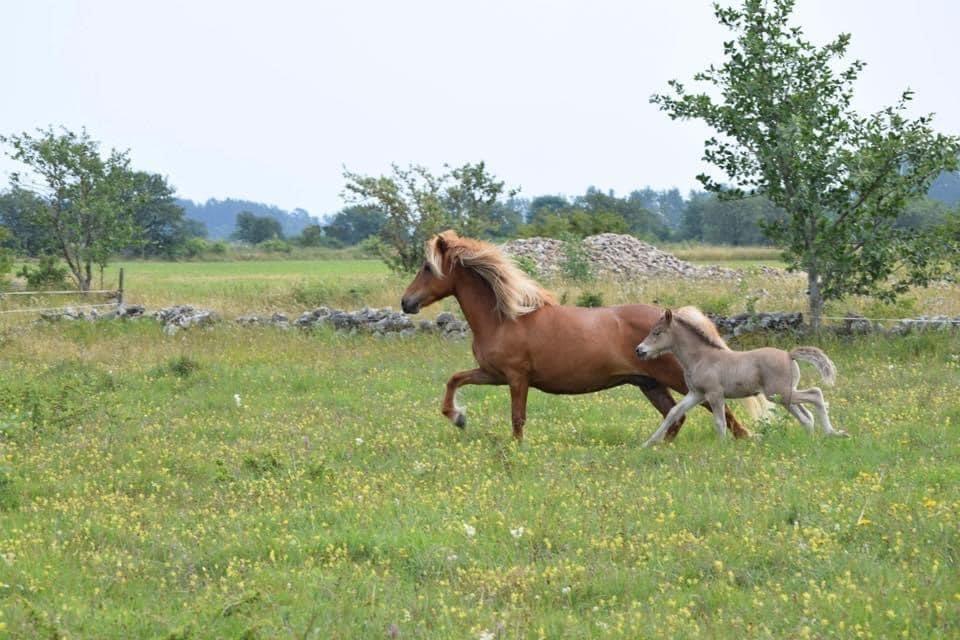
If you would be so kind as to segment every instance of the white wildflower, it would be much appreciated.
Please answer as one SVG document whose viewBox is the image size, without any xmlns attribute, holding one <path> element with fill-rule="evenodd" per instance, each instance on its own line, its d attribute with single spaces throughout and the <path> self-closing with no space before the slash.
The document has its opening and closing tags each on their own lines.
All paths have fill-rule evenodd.
<svg viewBox="0 0 960 640">
<path fill-rule="evenodd" d="M 364 444 L 364 440 L 362 438 L 358 437 L 356 438 L 355 439 L 355 444 L 359 446 Z"/>
<path fill-rule="evenodd" d="M 522 525 L 518 527 L 509 529 L 511 534 L 515 539 L 519 539 L 525 534 L 525 529 Z"/>
<path fill-rule="evenodd" d="M 241 397 L 240 394 L 234 394 L 233 398 L 237 407 L 242 407 Z"/>
<path fill-rule="evenodd" d="M 464 523 L 464 529 L 466 536 L 471 538 L 476 535 L 476 528 L 470 524 Z"/>
</svg>

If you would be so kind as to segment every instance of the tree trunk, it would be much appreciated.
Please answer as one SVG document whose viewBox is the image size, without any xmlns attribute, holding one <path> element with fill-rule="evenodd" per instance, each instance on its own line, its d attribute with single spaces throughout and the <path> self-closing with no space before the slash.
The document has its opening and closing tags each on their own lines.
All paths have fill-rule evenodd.
<svg viewBox="0 0 960 640">
<path fill-rule="evenodd" d="M 88 261 L 84 266 L 83 276 L 80 282 L 80 291 L 86 292 L 90 290 L 93 277 L 92 268 L 92 264 Z"/>
<path fill-rule="evenodd" d="M 820 290 L 818 273 L 815 266 L 810 265 L 807 273 L 808 277 L 808 310 L 810 317 L 810 323 L 813 333 L 819 334 L 821 326 L 821 319 L 823 304 L 822 294 Z"/>
</svg>

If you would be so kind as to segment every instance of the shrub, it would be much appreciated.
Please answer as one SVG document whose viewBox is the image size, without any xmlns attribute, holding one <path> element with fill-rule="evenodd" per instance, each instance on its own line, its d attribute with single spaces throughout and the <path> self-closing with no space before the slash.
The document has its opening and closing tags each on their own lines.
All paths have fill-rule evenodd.
<svg viewBox="0 0 960 640">
<path fill-rule="evenodd" d="M 564 248 L 564 259 L 562 265 L 562 273 L 569 279 L 580 282 L 592 281 L 593 277 L 588 256 L 581 239 L 569 236 L 565 239 Z"/>
<path fill-rule="evenodd" d="M 580 307 L 599 307 L 603 306 L 603 298 L 601 293 L 599 292 L 584 291 L 576 300 L 576 305 Z"/>
<path fill-rule="evenodd" d="M 275 253 L 291 253 L 292 249 L 291 245 L 286 241 L 278 238 L 274 238 L 262 242 L 257 245 L 257 247 L 265 251 Z"/>
<path fill-rule="evenodd" d="M 539 274 L 536 262 L 530 256 L 521 256 L 515 259 L 516 264 L 523 272 L 532 277 L 536 278 Z"/>
<path fill-rule="evenodd" d="M 26 278 L 29 289 L 62 289 L 67 287 L 67 278 L 68 270 L 66 266 L 62 266 L 56 257 L 50 255 L 40 256 L 36 266 L 32 269 L 26 264 L 17 275 Z"/>
</svg>

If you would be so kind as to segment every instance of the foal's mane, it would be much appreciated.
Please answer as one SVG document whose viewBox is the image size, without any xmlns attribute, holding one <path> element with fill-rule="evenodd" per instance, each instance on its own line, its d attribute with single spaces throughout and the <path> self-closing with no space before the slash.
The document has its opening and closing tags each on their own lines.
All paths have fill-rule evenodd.
<svg viewBox="0 0 960 640">
<path fill-rule="evenodd" d="M 456 262 L 480 276 L 492 288 L 496 301 L 496 309 L 502 316 L 511 319 L 530 313 L 544 306 L 556 304 L 553 295 L 534 281 L 521 270 L 493 244 L 475 239 L 460 237 L 454 232 L 449 230 L 431 238 L 426 244 L 426 258 L 431 268 L 438 277 L 443 277 L 443 256 L 448 256 L 452 264 Z"/>
<path fill-rule="evenodd" d="M 698 309 L 692 306 L 687 306 L 679 309 L 673 312 L 673 320 L 678 322 L 693 333 L 704 343 L 714 348 L 725 350 L 729 350 L 728 346 L 722 338 L 713 322 Z"/>
</svg>

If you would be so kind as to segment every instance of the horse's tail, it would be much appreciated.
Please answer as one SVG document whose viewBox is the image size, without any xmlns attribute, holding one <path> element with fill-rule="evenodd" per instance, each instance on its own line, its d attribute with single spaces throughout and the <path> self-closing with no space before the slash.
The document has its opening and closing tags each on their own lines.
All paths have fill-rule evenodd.
<svg viewBox="0 0 960 640">
<path fill-rule="evenodd" d="M 800 346 L 789 352 L 790 358 L 795 361 L 805 361 L 814 365 L 825 383 L 829 385 L 833 385 L 836 379 L 837 371 L 835 365 L 821 349 L 810 346 Z"/>
<path fill-rule="evenodd" d="M 746 397 L 741 400 L 747 413 L 752 421 L 764 420 L 768 418 L 774 405 L 762 394 Z"/>
</svg>

